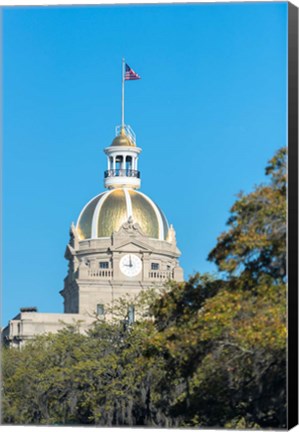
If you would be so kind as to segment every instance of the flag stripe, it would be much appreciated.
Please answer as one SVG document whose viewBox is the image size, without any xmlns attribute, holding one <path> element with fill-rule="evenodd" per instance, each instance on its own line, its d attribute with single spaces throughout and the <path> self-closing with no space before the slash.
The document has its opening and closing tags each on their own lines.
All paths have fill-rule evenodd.
<svg viewBox="0 0 299 432">
<path fill-rule="evenodd" d="M 125 67 L 125 71 L 124 80 L 137 80 L 142 78 L 126 64 Z"/>
</svg>

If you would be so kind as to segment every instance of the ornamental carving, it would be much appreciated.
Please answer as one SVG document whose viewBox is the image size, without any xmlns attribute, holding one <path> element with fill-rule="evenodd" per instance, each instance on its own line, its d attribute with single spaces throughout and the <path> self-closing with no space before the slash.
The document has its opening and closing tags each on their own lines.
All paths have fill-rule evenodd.
<svg viewBox="0 0 299 432">
<path fill-rule="evenodd" d="M 134 223 L 132 216 L 130 216 L 127 221 L 127 222 L 122 225 L 123 229 L 127 231 L 128 232 L 133 232 L 137 230 L 140 230 L 140 225 L 138 223 Z"/>
</svg>

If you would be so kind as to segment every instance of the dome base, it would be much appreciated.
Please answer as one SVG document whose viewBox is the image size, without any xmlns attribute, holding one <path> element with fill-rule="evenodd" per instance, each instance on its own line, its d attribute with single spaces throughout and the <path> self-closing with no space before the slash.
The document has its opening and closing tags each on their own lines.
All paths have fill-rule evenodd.
<svg viewBox="0 0 299 432">
<path fill-rule="evenodd" d="M 129 188 L 138 189 L 140 188 L 140 178 L 123 176 L 118 176 L 116 177 L 109 177 L 105 178 L 104 183 L 105 188 L 112 189 L 120 188 L 125 187 Z"/>
</svg>

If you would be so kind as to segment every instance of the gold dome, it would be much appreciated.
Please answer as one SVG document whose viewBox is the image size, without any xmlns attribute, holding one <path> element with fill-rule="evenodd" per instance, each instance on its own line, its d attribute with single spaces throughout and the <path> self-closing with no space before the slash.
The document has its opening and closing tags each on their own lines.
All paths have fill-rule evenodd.
<svg viewBox="0 0 299 432">
<path fill-rule="evenodd" d="M 113 141 L 111 145 L 112 146 L 125 146 L 136 147 L 136 144 L 125 134 L 124 130 L 121 130 L 120 135 L 116 136 Z"/>
<path fill-rule="evenodd" d="M 93 238 L 110 237 L 114 231 L 118 231 L 131 215 L 133 220 L 139 224 L 142 230 L 148 237 L 163 240 L 165 240 L 168 232 L 168 223 L 163 213 L 155 203 L 148 197 L 142 193 L 132 189 L 119 188 L 105 192 L 92 199 L 83 209 L 78 219 L 77 228 L 80 240 Z"/>
</svg>

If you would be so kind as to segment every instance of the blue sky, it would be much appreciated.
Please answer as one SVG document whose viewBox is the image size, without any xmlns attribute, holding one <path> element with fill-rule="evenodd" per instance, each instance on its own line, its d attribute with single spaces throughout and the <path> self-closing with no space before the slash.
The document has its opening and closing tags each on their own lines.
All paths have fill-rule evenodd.
<svg viewBox="0 0 299 432">
<path fill-rule="evenodd" d="M 178 244 L 182 252 L 181 262 L 186 277 L 196 271 L 215 271 L 215 266 L 205 259 L 216 243 L 217 236 L 224 230 L 231 206 L 240 190 L 249 192 L 255 184 L 265 181 L 264 166 L 279 147 L 286 145 L 287 105 L 287 3 L 230 4 L 102 6 L 82 7 L 25 7 L 3 8 L 3 255 L 2 324 L 6 325 L 22 306 L 37 306 L 40 312 L 63 312 L 62 298 L 59 294 L 68 268 L 64 253 L 69 237 L 69 227 L 88 200 L 103 190 L 103 173 L 106 168 L 106 158 L 102 150 L 114 139 L 114 129 L 121 121 L 121 60 L 122 56 L 143 79 L 126 83 L 126 122 L 132 126 L 137 136 L 137 143 L 143 150 L 139 163 L 142 179 L 141 190 L 157 202 L 176 229 Z"/>
</svg>

